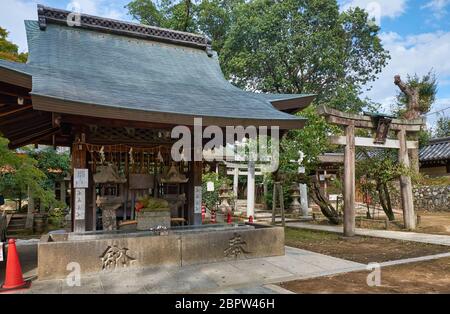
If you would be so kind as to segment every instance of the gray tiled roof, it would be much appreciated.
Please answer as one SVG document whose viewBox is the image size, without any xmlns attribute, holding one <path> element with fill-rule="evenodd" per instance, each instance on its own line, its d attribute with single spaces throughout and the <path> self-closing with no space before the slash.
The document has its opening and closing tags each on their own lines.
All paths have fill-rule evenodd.
<svg viewBox="0 0 450 314">
<path fill-rule="evenodd" d="M 420 149 L 419 158 L 420 161 L 429 161 L 446 160 L 450 160 L 450 136 L 445 138 L 430 140 L 429 144 Z"/>
<path fill-rule="evenodd" d="M 304 119 L 279 111 L 272 106 L 271 101 L 306 97 L 311 95 L 265 95 L 249 93 L 234 86 L 225 79 L 221 71 L 216 53 L 211 57 L 203 50 L 125 36 L 56 24 L 48 24 L 45 30 L 41 30 L 37 21 L 25 21 L 29 50 L 29 61 L 25 66 L 1 62 L 0 66 L 32 75 L 32 95 L 42 96 L 57 100 L 81 103 L 79 110 L 83 112 L 83 104 L 109 108 L 128 109 L 147 112 L 179 114 L 197 116 L 262 120 L 262 125 L 275 125 L 284 121 L 297 122 L 299 127 L 303 126 Z"/>
</svg>

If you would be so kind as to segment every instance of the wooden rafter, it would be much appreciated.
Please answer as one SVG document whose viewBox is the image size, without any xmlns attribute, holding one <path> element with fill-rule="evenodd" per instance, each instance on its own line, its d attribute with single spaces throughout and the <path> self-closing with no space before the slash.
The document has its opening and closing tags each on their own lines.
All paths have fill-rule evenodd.
<svg viewBox="0 0 450 314">
<path fill-rule="evenodd" d="M 5 117 L 10 116 L 13 114 L 21 112 L 32 109 L 32 105 L 30 104 L 31 105 L 15 106 L 14 108 L 8 109 L 8 108 L 0 110 L 0 117 Z"/>
<path fill-rule="evenodd" d="M 30 144 L 34 143 L 39 140 L 50 136 L 59 132 L 61 128 L 49 128 L 51 129 L 46 129 L 24 137 L 23 138 L 14 140 L 9 143 L 9 147 L 10 149 L 14 149 L 20 147 Z"/>
<path fill-rule="evenodd" d="M 30 90 L 22 87 L 17 86 L 2 82 L 0 82 L 0 94 L 8 96 L 22 97 L 25 99 L 31 99 L 31 97 L 29 94 Z"/>
</svg>

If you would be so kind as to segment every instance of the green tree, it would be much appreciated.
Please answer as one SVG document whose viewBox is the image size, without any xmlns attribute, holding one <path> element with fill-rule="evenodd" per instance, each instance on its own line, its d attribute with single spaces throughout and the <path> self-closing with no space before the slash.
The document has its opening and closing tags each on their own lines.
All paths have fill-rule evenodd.
<svg viewBox="0 0 450 314">
<path fill-rule="evenodd" d="M 144 24 L 154 26 L 173 29 L 182 31 L 195 32 L 197 28 L 195 21 L 197 7 L 194 1 L 188 0 L 179 1 L 173 0 L 151 1 L 153 0 L 135 0 L 124 6 L 129 10 L 129 14 L 135 19 Z"/>
<path fill-rule="evenodd" d="M 373 81 L 386 64 L 389 57 L 388 53 L 382 46 L 378 35 L 379 27 L 369 22 L 367 13 L 359 8 L 340 13 L 336 0 L 312 0 L 308 1 L 288 0 L 281 1 L 263 0 L 255 0 L 237 7 L 235 23 L 231 27 L 220 56 L 225 74 L 238 86 L 266 92 L 285 93 L 317 93 L 317 103 L 332 103 L 339 109 L 357 111 L 362 108 L 354 108 L 354 103 L 359 101 L 359 95 L 363 86 Z"/>
<path fill-rule="evenodd" d="M 380 150 L 370 150 L 366 148 L 358 148 L 361 157 L 356 164 L 356 177 L 361 183 L 362 190 L 368 192 L 372 195 L 377 194 L 379 202 L 389 220 L 391 221 L 395 220 L 395 217 L 392 206 L 392 201 L 391 192 L 394 188 L 391 184 L 402 175 L 411 175 L 410 171 L 402 165 L 398 163 L 397 151 L 388 149 Z"/>
<path fill-rule="evenodd" d="M 29 149 L 27 151 L 28 155 L 37 161 L 37 167 L 46 175 L 46 179 L 45 184 L 48 189 L 52 189 L 56 182 L 61 180 L 70 173 L 70 157 L 69 153 L 65 152 L 60 153 L 52 147 L 47 147 L 41 150 Z"/>
<path fill-rule="evenodd" d="M 322 213 L 333 225 L 342 222 L 338 212 L 323 194 L 320 188 L 320 183 L 316 175 L 316 170 L 320 162 L 318 157 L 333 148 L 329 143 L 328 138 L 328 134 L 334 133 L 338 132 L 337 128 L 328 124 L 323 117 L 318 116 L 314 108 L 310 107 L 300 113 L 301 116 L 308 119 L 306 126 L 303 129 L 290 131 L 281 141 L 280 164 L 280 171 L 284 177 L 284 191 L 287 191 L 290 187 L 291 182 L 295 181 L 307 184 L 308 188 L 308 194 L 320 208 Z M 299 150 L 305 155 L 303 162 L 305 169 L 305 175 L 298 175 L 298 164 L 290 162 L 299 158 Z"/>
<path fill-rule="evenodd" d="M 15 152 L 8 149 L 8 140 L 0 136 L 0 167 L 2 170 L 0 174 L 0 193 L 6 197 L 18 200 L 20 205 L 22 200 L 27 194 L 29 188 L 32 193 L 33 197 L 40 199 L 40 200 L 44 206 L 53 205 L 57 203 L 54 196 L 54 192 L 46 186 L 47 176 L 37 166 L 37 161 L 26 154 L 18 154 Z"/>
<path fill-rule="evenodd" d="M 448 137 L 450 136 L 450 117 L 446 116 L 442 116 L 437 120 L 436 127 L 434 130 L 434 132 L 433 137 L 437 138 Z"/>
<path fill-rule="evenodd" d="M 7 39 L 9 32 L 5 29 L 0 27 L 0 59 L 3 59 L 11 61 L 24 63 L 26 62 L 28 57 L 28 53 L 19 53 L 18 50 L 18 46 L 14 44 Z"/>
</svg>

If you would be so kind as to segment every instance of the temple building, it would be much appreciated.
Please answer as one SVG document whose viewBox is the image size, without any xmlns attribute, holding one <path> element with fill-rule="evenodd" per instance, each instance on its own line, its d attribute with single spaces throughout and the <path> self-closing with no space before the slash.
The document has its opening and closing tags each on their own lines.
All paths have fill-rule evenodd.
<svg viewBox="0 0 450 314">
<path fill-rule="evenodd" d="M 147 194 L 166 199 L 171 207 L 171 219 L 190 225 L 201 224 L 201 214 L 195 202 L 197 187 L 201 185 L 202 161 L 173 162 L 170 152 L 175 139 L 171 138 L 171 130 L 176 126 L 184 126 L 194 130 L 194 118 L 202 118 L 202 129 L 214 124 L 224 129 L 228 126 L 254 126 L 279 127 L 281 133 L 286 130 L 304 127 L 305 120 L 292 114 L 310 105 L 315 96 L 299 94 L 295 95 L 253 93 L 239 89 L 226 80 L 220 69 L 217 53 L 211 50 L 211 41 L 205 36 L 80 14 L 74 18 L 73 13 L 38 5 L 38 21 L 25 21 L 29 52 L 28 63 L 22 64 L 0 60 L 0 132 L 9 140 L 11 149 L 31 144 L 37 144 L 70 147 L 72 159 L 71 207 L 74 232 L 82 232 L 103 229 L 99 219 L 112 220 L 105 214 L 114 211 L 115 219 L 125 221 L 134 219 L 137 200 Z M 102 217 L 102 208 L 107 210 Z"/>
<path fill-rule="evenodd" d="M 441 177 L 450 176 L 450 137 L 446 137 L 444 138 L 431 139 L 425 146 L 421 148 L 419 154 L 420 168 L 420 172 L 431 177 Z"/>
</svg>

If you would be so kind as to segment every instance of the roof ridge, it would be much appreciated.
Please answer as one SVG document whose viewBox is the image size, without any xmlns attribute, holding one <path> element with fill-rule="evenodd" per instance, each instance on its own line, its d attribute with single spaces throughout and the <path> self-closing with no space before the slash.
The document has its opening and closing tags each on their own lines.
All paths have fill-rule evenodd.
<svg viewBox="0 0 450 314">
<path fill-rule="evenodd" d="M 131 37 L 148 39 L 205 50 L 210 57 L 212 56 L 211 41 L 206 35 L 197 34 L 179 31 L 157 27 L 122 21 L 79 13 L 53 8 L 38 4 L 38 20 L 40 29 L 45 30 L 48 24 L 62 24 L 71 27 L 80 28 L 103 32 L 111 33 Z"/>
<path fill-rule="evenodd" d="M 450 136 L 448 137 L 444 137 L 432 139 L 430 139 L 428 145 L 432 145 L 444 143 L 450 143 Z"/>
</svg>

